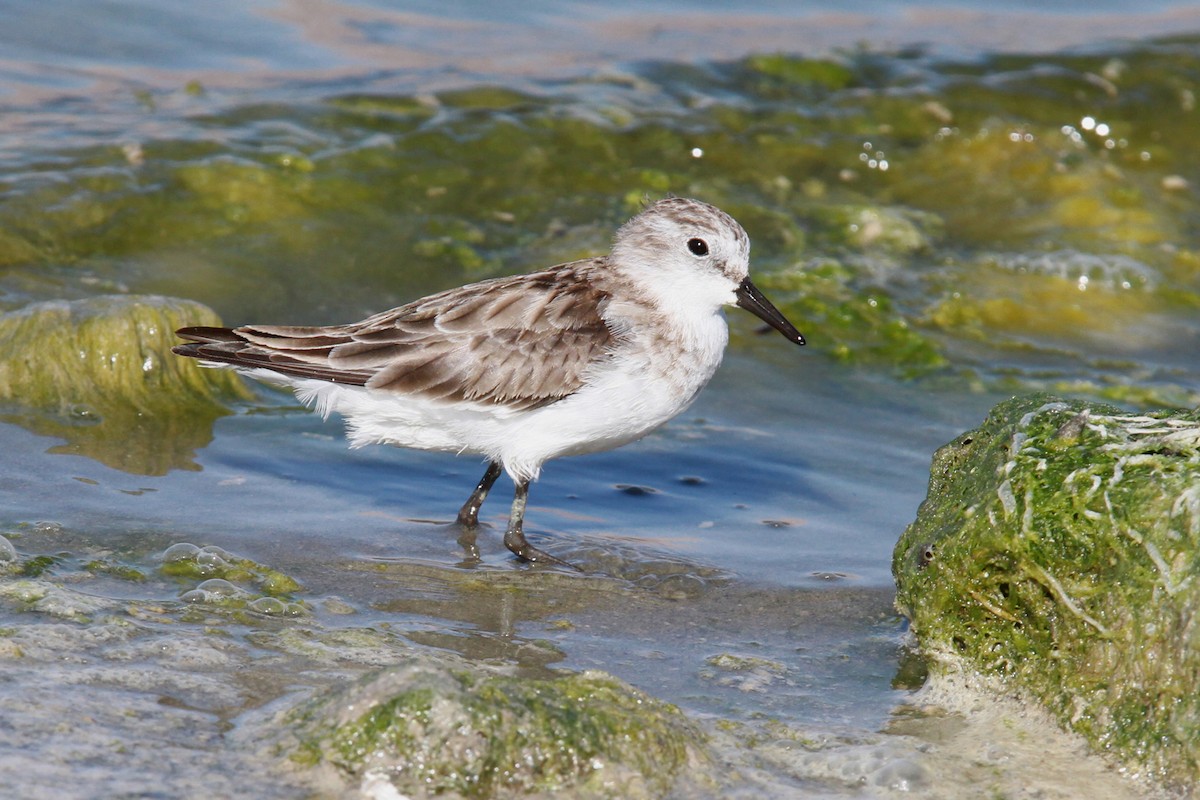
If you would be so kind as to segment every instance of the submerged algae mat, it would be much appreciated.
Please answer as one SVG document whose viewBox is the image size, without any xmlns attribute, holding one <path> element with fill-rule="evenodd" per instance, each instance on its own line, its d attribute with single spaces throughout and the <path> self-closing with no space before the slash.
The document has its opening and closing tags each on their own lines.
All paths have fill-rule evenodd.
<svg viewBox="0 0 1200 800">
<path fill-rule="evenodd" d="M 929 496 L 896 548 L 894 567 L 899 589 L 897 602 L 938 671 L 977 670 L 1037 699 L 1065 726 L 1077 731 L 1128 771 L 1171 786 L 1190 787 L 1200 781 L 1200 619 L 1200 583 L 1200 412 L 1135 414 L 1111 407 L 1034 395 L 997 406 L 983 425 L 942 448 L 934 458 Z"/>
<path fill-rule="evenodd" d="M 16 422 L 41 435 L 63 437 L 65 444 L 54 447 L 55 452 L 85 455 L 120 470 L 134 474 L 163 475 L 173 469 L 195 469 L 194 452 L 211 441 L 213 420 L 228 413 L 225 403 L 251 397 L 239 379 L 227 373 L 201 369 L 171 354 L 175 330 L 185 325 L 219 325 L 215 313 L 195 302 L 170 298 L 123 295 L 104 295 L 72 301 L 51 301 L 32 304 L 0 316 L 0 419 Z"/>
</svg>

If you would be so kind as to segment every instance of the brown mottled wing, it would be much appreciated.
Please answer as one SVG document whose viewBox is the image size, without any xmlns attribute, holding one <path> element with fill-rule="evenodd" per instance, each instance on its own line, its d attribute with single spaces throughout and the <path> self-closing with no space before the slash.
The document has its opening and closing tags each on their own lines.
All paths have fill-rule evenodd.
<svg viewBox="0 0 1200 800">
<path fill-rule="evenodd" d="M 289 375 L 365 386 L 377 390 L 451 401 L 470 400 L 519 408 L 533 407 L 566 397 L 581 387 L 587 366 L 607 355 L 613 334 L 602 317 L 609 296 L 587 279 L 597 263 L 594 259 L 558 266 L 542 272 L 486 281 L 437 294 L 350 325 L 321 327 L 249 326 L 233 329 L 193 328 L 180 330 L 180 335 L 194 342 L 175 348 L 180 354 L 247 367 L 261 367 Z"/>
</svg>

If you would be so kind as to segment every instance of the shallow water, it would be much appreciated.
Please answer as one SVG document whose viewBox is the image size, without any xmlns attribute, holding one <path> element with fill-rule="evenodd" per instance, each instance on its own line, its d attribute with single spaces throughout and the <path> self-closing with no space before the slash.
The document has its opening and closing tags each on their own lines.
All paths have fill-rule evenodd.
<svg viewBox="0 0 1200 800">
<path fill-rule="evenodd" d="M 109 293 L 160 293 L 203 300 L 229 321 L 337 322 L 461 282 L 597 253 L 645 195 L 692 194 L 725 206 L 751 231 L 758 280 L 811 341 L 799 350 L 732 310 L 733 343 L 722 370 L 689 411 L 647 440 L 611 453 L 552 462 L 532 491 L 527 527 L 532 542 L 585 568 L 585 577 L 516 564 L 500 543 L 511 488 L 502 480 L 484 511 L 476 560 L 449 522 L 483 470 L 474 459 L 377 448 L 348 452 L 336 420 L 325 422 L 269 388 L 192 432 L 208 446 L 175 457 L 167 474 L 131 459 L 111 438 L 88 439 L 98 414 L 0 408 L 0 527 L 22 563 L 0 579 L 1 777 L 25 796 L 307 796 L 322 789 L 246 745 L 272 709 L 427 648 L 539 674 L 555 669 L 603 669 L 706 720 L 724 720 L 744 796 L 961 796 L 967 786 L 1061 798 L 1094 781 L 1098 797 L 1137 794 L 1062 740 L 1031 753 L 1006 721 L 906 709 L 923 674 L 904 649 L 904 626 L 891 607 L 890 549 L 924 495 L 930 455 L 1010 393 L 1047 389 L 1145 406 L 1200 402 L 1200 295 L 1194 133 L 1197 37 L 1115 43 L 1113 39 L 1200 30 L 1200 19 L 1187 4 L 1102 4 L 1083 16 L 1064 3 L 1029 12 L 1021 3 L 920 8 L 890 2 L 806 7 L 657 4 L 654 8 L 529 5 L 517 16 L 383 3 L 143 3 L 0 5 L 0 276 L 0 309 Z M 200 578 L 171 575 L 163 554 L 181 542 L 218 547 L 296 579 L 290 612 L 262 604 L 240 611 L 196 599 Z"/>
</svg>

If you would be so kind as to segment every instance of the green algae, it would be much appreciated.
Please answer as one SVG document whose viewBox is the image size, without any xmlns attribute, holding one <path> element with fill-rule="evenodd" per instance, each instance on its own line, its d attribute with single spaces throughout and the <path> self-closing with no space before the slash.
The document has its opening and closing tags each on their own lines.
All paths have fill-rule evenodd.
<svg viewBox="0 0 1200 800">
<path fill-rule="evenodd" d="M 936 240 L 943 232 L 944 224 L 940 216 L 907 208 L 873 205 L 839 205 L 831 204 L 814 207 L 809 215 L 822 235 L 813 241 L 831 249 L 846 247 L 856 250 L 866 250 L 888 255 L 906 255 L 931 251 Z"/>
<path fill-rule="evenodd" d="M 0 354 L 0 399 L 9 409 L 4 418 L 43 435 L 62 437 L 67 443 L 52 450 L 87 455 L 113 467 L 138 474 L 163 474 L 172 468 L 192 468 L 192 453 L 210 440 L 212 421 L 225 413 L 224 401 L 249 396 L 239 380 L 230 374 L 202 369 L 170 354 L 176 328 L 191 324 L 216 324 L 220 322 L 210 310 L 190 301 L 144 296 L 101 296 L 75 301 L 34 304 L 0 316 L 0 338 L 7 344 Z"/>
<path fill-rule="evenodd" d="M 786 671 L 786 667 L 779 662 L 763 658 L 727 653 L 723 653 L 706 658 L 705 663 L 714 668 L 726 671 L 743 671 L 760 670 L 781 674 Z"/>
<path fill-rule="evenodd" d="M 1129 770 L 1166 784 L 1191 785 L 1200 777 L 1200 650 L 1196 646 L 1200 559 L 1200 412 L 1134 414 L 1109 406 L 1057 400 L 1045 395 L 1013 399 L 995 408 L 983 425 L 942 448 L 934 457 L 928 497 L 896 546 L 893 567 L 898 586 L 897 605 L 911 621 L 922 650 L 934 660 L 934 670 L 965 668 L 996 677 L 1041 703 L 1058 719 Z"/>
<path fill-rule="evenodd" d="M 912 377 L 931 374 L 947 366 L 949 362 L 938 344 L 908 322 L 887 293 L 880 289 L 859 291 L 854 288 L 855 273 L 839 261 L 822 261 L 768 275 L 758 282 L 767 290 L 785 292 L 778 304 L 784 312 L 799 328 L 819 331 L 825 349 L 839 361 L 853 364 L 890 366 L 901 374 Z"/>
<path fill-rule="evenodd" d="M 115 561 L 108 558 L 100 558 L 88 562 L 83 565 L 83 569 L 92 574 L 109 576 L 124 581 L 135 583 L 141 583 L 147 580 L 145 572 L 133 566 Z"/>
<path fill-rule="evenodd" d="M 547 679 L 517 678 L 478 668 L 455 669 L 430 663 L 397 668 L 337 694 L 298 707 L 287 715 L 300 733 L 290 758 L 306 767 L 327 761 L 354 778 L 370 773 L 384 775 L 398 791 L 426 796 L 448 793 L 467 797 L 513 797 L 536 793 L 569 792 L 574 798 L 659 797 L 666 793 L 680 774 L 705 762 L 704 735 L 672 705 L 653 699 L 605 673 L 588 672 Z"/>
<path fill-rule="evenodd" d="M 20 538 L 22 545 L 38 552 L 21 555 L 9 543 L 0 562 L 0 595 L 20 603 L 22 609 L 87 623 L 93 613 L 119 608 L 136 617 L 162 619 L 169 615 L 186 622 L 223 620 L 214 624 L 259 624 L 264 617 L 289 618 L 308 617 L 309 609 L 297 596 L 304 589 L 296 580 L 277 569 L 230 553 L 216 546 L 199 547 L 186 543 L 176 543 L 161 551 L 145 541 L 144 534 L 132 533 L 116 553 L 110 536 L 101 548 L 89 541 L 88 535 L 55 527 L 44 531 L 28 530 Z M 175 597 L 178 602 L 163 603 L 147 599 L 146 593 Z M 133 591 L 133 598 L 119 601 L 111 598 Z"/>
<path fill-rule="evenodd" d="M 58 412 L 77 405 L 106 405 L 121 401 L 146 411 L 159 404 L 191 399 L 216 400 L 228 395 L 239 396 L 238 384 L 227 375 L 193 368 L 168 354 L 171 345 L 177 342 L 173 330 L 187 324 L 215 324 L 219 322 L 212 312 L 190 301 L 158 297 L 102 296 L 79 301 L 36 304 L 0 317 L 0 333 L 8 345 L 0 365 L 0 400 Z"/>
<path fill-rule="evenodd" d="M 41 577 L 54 569 L 57 565 L 61 564 L 63 560 L 61 556 L 42 555 L 32 557 L 24 561 L 21 566 L 20 575 L 27 578 L 36 578 Z"/>
<path fill-rule="evenodd" d="M 302 589 L 301 585 L 293 578 L 273 568 L 230 553 L 222 548 L 212 545 L 201 547 L 185 542 L 170 545 L 162 555 L 161 574 L 186 581 L 201 581 L 193 591 L 197 592 L 196 601 L 237 597 L 242 604 L 251 603 L 260 596 L 286 600 Z M 277 608 L 274 604 L 259 604 L 264 607 Z"/>
<path fill-rule="evenodd" d="M 476 110 L 505 111 L 543 105 L 544 101 L 529 94 L 502 86 L 489 86 L 485 85 L 443 92 L 437 96 L 437 100 L 446 107 Z"/>
<path fill-rule="evenodd" d="M 858 80 L 855 70 L 847 64 L 825 59 L 799 58 L 781 53 L 748 56 L 742 64 L 749 74 L 757 74 L 775 79 L 775 84 L 763 82 L 758 83 L 758 91 L 762 93 L 787 91 L 790 96 L 799 87 L 829 91 L 844 89 L 850 86 Z"/>
</svg>

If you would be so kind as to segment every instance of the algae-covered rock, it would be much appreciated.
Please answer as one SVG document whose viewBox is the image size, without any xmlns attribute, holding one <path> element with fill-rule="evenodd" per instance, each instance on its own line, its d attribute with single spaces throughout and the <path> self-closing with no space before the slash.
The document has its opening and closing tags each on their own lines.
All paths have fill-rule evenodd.
<svg viewBox="0 0 1200 800">
<path fill-rule="evenodd" d="M 238 378 L 224 371 L 205 370 L 170 353 L 176 328 L 187 325 L 219 325 L 214 312 L 196 302 L 156 296 L 100 296 L 72 302 L 54 301 L 31 305 L 0 316 L 0 402 L 9 407 L 5 418 L 41 434 L 64 437 L 68 444 L 54 450 L 87 455 L 115 468 L 142 474 L 162 474 L 173 468 L 190 468 L 193 451 L 210 441 L 213 420 L 226 412 L 221 400 L 249 396 Z"/>
<path fill-rule="evenodd" d="M 1043 704 L 1058 720 L 1130 770 L 1162 783 L 1188 785 L 1200 779 L 1200 545 L 1200 411 L 1135 415 L 1112 407 L 1060 401 L 1043 395 L 1010 400 L 996 407 L 984 424 L 940 449 L 934 457 L 928 496 L 896 547 L 893 566 L 898 588 L 897 600 L 936 672 L 963 667 L 1001 680 Z"/>
<path fill-rule="evenodd" d="M 387 780 L 400 792 L 409 796 L 510 797 L 564 792 L 574 798 L 642 798 L 663 796 L 681 774 L 700 768 L 707 759 L 703 734 L 677 708 L 648 696 L 604 673 L 587 672 L 550 679 L 517 678 L 477 667 L 446 665 L 431 660 L 390 670 L 301 706 L 286 715 L 297 731 L 297 743 L 289 754 L 294 762 L 310 765 L 326 762 L 351 781 Z"/>
</svg>

